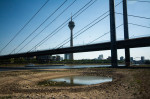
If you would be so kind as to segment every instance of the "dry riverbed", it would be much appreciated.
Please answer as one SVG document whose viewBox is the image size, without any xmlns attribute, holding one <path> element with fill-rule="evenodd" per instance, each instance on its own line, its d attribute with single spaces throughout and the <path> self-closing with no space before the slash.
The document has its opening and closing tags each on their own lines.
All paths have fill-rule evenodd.
<svg viewBox="0 0 150 99">
<path fill-rule="evenodd" d="M 22 99 L 28 98 L 28 99 L 32 98 L 43 99 L 91 99 L 141 99 L 149 99 L 150 97 L 150 78 L 149 80 L 150 74 L 150 69 L 148 68 L 136 68 L 136 67 L 131 69 L 127 68 L 122 68 L 118 69 L 114 68 L 98 68 L 78 69 L 70 69 L 72 70 L 67 69 L 63 69 L 39 70 L 34 70 L 14 71 L 8 71 L 0 72 L 0 98 L 5 99 L 9 98 L 18 99 Z M 40 86 L 39 87 L 38 82 L 49 79 L 54 78 L 68 76 L 71 75 L 88 75 L 97 76 L 112 77 L 114 81 L 101 84 L 92 85 L 84 86 L 74 86 L 66 87 L 60 86 L 62 87 L 52 86 Z"/>
</svg>

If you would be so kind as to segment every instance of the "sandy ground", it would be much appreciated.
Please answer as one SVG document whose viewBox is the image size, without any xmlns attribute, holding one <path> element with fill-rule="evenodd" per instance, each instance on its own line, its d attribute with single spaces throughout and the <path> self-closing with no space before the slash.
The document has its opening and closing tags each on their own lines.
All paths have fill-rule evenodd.
<svg viewBox="0 0 150 99">
<path fill-rule="evenodd" d="M 122 69 L 110 68 L 90 68 L 88 69 L 74 69 L 70 70 L 66 69 L 54 70 L 35 70 L 15 71 L 10 71 L 0 72 L 0 98 L 5 99 L 13 98 L 14 99 L 27 99 L 25 98 L 32 99 L 83 99 L 150 99 L 150 78 L 149 80 L 150 73 L 150 69 L 146 68 L 146 69 L 133 68 L 131 69 L 127 68 Z M 91 75 L 108 77 L 112 77 L 113 81 L 111 82 L 100 84 L 84 86 L 60 87 L 44 86 L 41 86 L 37 85 L 38 82 L 43 80 L 60 77 L 68 76 L 70 75 Z"/>
</svg>

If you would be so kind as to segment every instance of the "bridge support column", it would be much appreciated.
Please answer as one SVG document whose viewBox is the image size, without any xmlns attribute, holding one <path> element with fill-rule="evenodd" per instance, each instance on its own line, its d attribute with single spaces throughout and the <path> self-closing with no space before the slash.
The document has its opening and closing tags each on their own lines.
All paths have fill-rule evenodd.
<svg viewBox="0 0 150 99">
<path fill-rule="evenodd" d="M 115 13 L 114 0 L 109 0 L 109 4 L 110 14 L 110 29 L 111 43 L 111 61 L 112 67 L 118 67 L 117 56 L 117 52 L 116 37 L 116 32 L 115 17 Z"/>
<path fill-rule="evenodd" d="M 129 39 L 128 25 L 128 21 L 127 8 L 127 0 L 123 0 L 123 13 L 124 27 L 124 38 L 125 40 Z M 125 64 L 127 67 L 130 66 L 130 50 L 126 45 L 125 47 Z"/>
</svg>

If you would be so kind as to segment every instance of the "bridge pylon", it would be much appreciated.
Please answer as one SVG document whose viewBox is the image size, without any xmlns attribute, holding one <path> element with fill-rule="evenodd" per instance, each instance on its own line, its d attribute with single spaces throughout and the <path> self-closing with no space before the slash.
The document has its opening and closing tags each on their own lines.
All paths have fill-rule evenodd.
<svg viewBox="0 0 150 99">
<path fill-rule="evenodd" d="M 124 39 L 127 40 L 129 39 L 129 35 L 128 26 L 128 20 L 127 7 L 127 0 L 123 0 L 123 14 L 124 28 Z M 128 46 L 125 46 L 125 64 L 127 67 L 130 66 L 130 50 Z"/>
<path fill-rule="evenodd" d="M 116 36 L 116 30 L 115 17 L 115 13 L 114 0 L 109 0 L 109 4 L 110 14 L 110 30 L 111 44 L 111 63 L 112 67 L 118 67 L 117 55 L 117 51 Z"/>
</svg>

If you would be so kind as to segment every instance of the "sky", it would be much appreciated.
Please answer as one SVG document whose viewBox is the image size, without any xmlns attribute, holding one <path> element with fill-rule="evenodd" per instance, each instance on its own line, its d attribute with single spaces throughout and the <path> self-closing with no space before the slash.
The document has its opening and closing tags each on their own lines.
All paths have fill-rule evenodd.
<svg viewBox="0 0 150 99">
<path fill-rule="evenodd" d="M 91 0 L 77 0 L 62 14 L 63 10 L 67 8 L 74 0 L 67 0 L 62 7 L 55 12 L 43 25 L 42 22 L 56 10 L 65 0 L 49 0 L 48 2 L 23 30 L 16 37 L 0 54 L 1 55 L 6 55 L 12 53 L 12 54 L 17 53 L 27 52 L 33 48 L 32 52 L 33 51 L 36 51 L 56 48 L 59 44 L 65 40 L 70 37 L 70 31 L 68 27 L 69 18 L 73 15 L 86 4 Z M 31 18 L 47 0 L 0 0 L 0 49 L 1 51 L 16 34 Z M 92 5 L 77 17 L 75 18 L 73 16 L 73 20 L 75 23 L 75 27 L 73 31 L 74 34 L 80 33 L 78 31 L 85 27 L 88 24 L 97 18 L 101 15 L 109 10 L 109 0 L 92 0 L 96 2 Z M 99 37 L 110 30 L 109 16 L 103 20 L 98 23 L 80 35 L 73 40 L 75 46 L 88 44 L 95 39 Z M 149 11 L 150 7 L 150 3 L 133 1 L 128 1 L 128 14 L 133 15 L 145 17 L 149 17 L 150 15 Z M 129 24 L 129 37 L 132 38 L 142 37 L 146 36 L 150 36 L 150 28 L 147 28 L 136 26 Z M 97 58 L 101 53 L 106 58 L 111 55 L 111 51 L 110 50 L 106 51 L 98 51 L 94 52 L 74 53 L 74 59 L 92 59 Z M 138 48 L 130 49 L 131 55 L 134 59 L 138 60 L 140 56 L 145 56 L 146 59 L 150 59 L 150 47 L 145 47 L 143 48 Z M 128 17 L 130 23 L 140 24 L 145 26 L 150 27 L 150 19 L 145 19 L 132 17 Z M 52 36 L 45 42 L 41 46 L 33 47 L 37 45 L 41 40 L 47 40 L 44 38 L 49 35 L 63 23 L 66 21 L 67 20 L 67 22 L 63 28 Z M 117 40 L 120 40 L 124 38 L 123 27 L 124 26 L 120 26 L 120 27 L 116 29 Z M 92 43 L 97 43 L 110 41 L 110 32 L 108 34 Z M 116 26 L 123 24 L 123 16 L 116 14 Z M 115 8 L 116 12 L 122 13 L 122 3 Z M 118 60 L 120 56 L 124 56 L 124 49 L 118 49 Z M 121 0 L 115 0 L 115 4 L 121 3 Z M 64 47 L 68 47 L 70 43 L 66 43 L 68 44 L 61 46 Z M 51 23 L 47 28 L 43 30 L 43 28 L 49 24 Z M 20 43 L 22 45 L 15 49 Z M 34 40 L 31 39 L 38 35 Z M 54 19 L 58 16 L 59 16 L 55 21 Z M 30 35 L 31 35 L 27 40 L 26 38 Z M 29 42 L 30 42 L 26 47 L 25 45 Z M 23 49 L 19 51 L 22 47 Z M 65 55 L 60 55 L 63 56 Z"/>
</svg>

